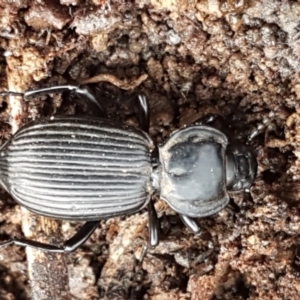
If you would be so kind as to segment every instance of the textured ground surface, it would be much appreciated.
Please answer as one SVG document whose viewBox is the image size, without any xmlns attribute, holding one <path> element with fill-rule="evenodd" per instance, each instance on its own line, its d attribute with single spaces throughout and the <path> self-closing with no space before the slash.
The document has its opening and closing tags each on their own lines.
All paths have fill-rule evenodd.
<svg viewBox="0 0 300 300">
<path fill-rule="evenodd" d="M 151 110 L 151 136 L 157 144 L 176 128 L 190 124 L 208 112 L 221 113 L 232 126 L 233 136 L 243 141 L 254 126 L 271 112 L 275 114 L 267 131 L 256 139 L 256 148 L 259 166 L 258 178 L 251 191 L 251 195 L 233 194 L 231 204 L 219 214 L 198 220 L 203 232 L 196 237 L 185 229 L 178 217 L 158 198 L 155 203 L 161 222 L 161 243 L 157 249 L 144 251 L 147 240 L 147 216 L 145 212 L 135 215 L 103 221 L 84 247 L 72 254 L 64 257 L 33 255 L 40 264 L 33 264 L 29 281 L 25 251 L 16 247 L 0 248 L 0 299 L 31 299 L 30 292 L 33 285 L 32 299 L 232 299 L 299 299 L 300 289 L 299 233 L 300 169 L 298 158 L 300 154 L 299 108 L 300 88 L 300 4 L 295 1 L 207 0 L 199 1 L 177 0 L 170 1 L 160 0 L 130 2 L 97 0 L 23 1 L 10 1 L 0 0 L 0 90 L 10 89 L 21 90 L 65 82 L 80 83 L 100 74 L 90 86 L 102 101 L 110 118 L 135 125 L 137 121 L 133 93 L 122 89 L 128 84 L 134 87 L 133 92 L 144 92 L 149 98 Z M 0 117 L 0 137 L 3 144 L 18 126 L 40 117 L 55 114 L 77 114 L 98 113 L 85 102 L 65 93 L 63 96 L 37 97 L 28 102 L 1 98 Z M 3 190 L 0 195 L 0 239 L 21 233 L 21 210 Z M 50 225 L 49 235 L 57 242 L 73 234 L 79 224 Z M 49 221 L 36 219 L 34 238 L 45 238 Z M 44 270 L 49 277 L 38 276 L 40 282 L 35 282 L 34 275 Z M 56 282 L 54 277 L 59 274 L 70 280 Z M 41 295 L 44 289 L 53 294 Z M 100 82 L 104 77 L 108 82 Z"/>
</svg>

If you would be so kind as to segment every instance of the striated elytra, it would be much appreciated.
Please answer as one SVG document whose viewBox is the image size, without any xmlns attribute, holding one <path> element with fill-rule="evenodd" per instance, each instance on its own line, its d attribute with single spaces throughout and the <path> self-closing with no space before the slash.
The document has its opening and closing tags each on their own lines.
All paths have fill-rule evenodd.
<svg viewBox="0 0 300 300">
<path fill-rule="evenodd" d="M 116 215 L 133 213 L 141 209 L 148 203 L 152 191 L 150 179 L 152 171 L 150 153 L 154 147 L 152 142 L 148 136 L 142 132 L 127 128 L 117 127 L 106 120 L 95 120 L 72 117 L 54 117 L 49 119 L 38 120 L 23 127 L 1 148 L 0 163 L 1 183 L 19 204 L 40 215 L 58 219 L 90 221 L 105 217 L 111 217 Z"/>
<path fill-rule="evenodd" d="M 151 197 L 154 192 L 179 214 L 184 223 L 195 233 L 201 231 L 193 218 L 208 216 L 218 212 L 226 206 L 229 200 L 228 192 L 250 188 L 256 177 L 256 159 L 250 146 L 229 143 L 226 135 L 219 130 L 202 124 L 193 125 L 174 132 L 163 144 L 156 147 L 147 133 L 149 125 L 149 109 L 145 96 L 139 96 L 142 130 L 120 125 L 105 119 L 95 119 L 70 116 L 62 117 L 52 117 L 34 121 L 21 128 L 0 150 L 0 180 L 2 185 L 18 203 L 36 214 L 52 218 L 86 222 L 78 232 L 61 246 L 50 245 L 30 240 L 13 238 L 1 243 L 0 246 L 15 244 L 21 246 L 29 246 L 52 252 L 69 252 L 75 250 L 86 241 L 98 226 L 99 220 L 119 215 L 135 213 L 147 206 L 149 214 L 149 235 L 150 243 L 153 247 L 159 243 L 159 225 Z M 52 88 L 25 92 L 24 97 L 46 92 L 72 90 L 84 95 L 94 102 L 98 102 L 89 90 L 76 86 L 56 86 Z M 14 92 L 2 92 L 2 94 L 14 95 Z M 104 116 L 102 107 L 98 106 Z"/>
</svg>

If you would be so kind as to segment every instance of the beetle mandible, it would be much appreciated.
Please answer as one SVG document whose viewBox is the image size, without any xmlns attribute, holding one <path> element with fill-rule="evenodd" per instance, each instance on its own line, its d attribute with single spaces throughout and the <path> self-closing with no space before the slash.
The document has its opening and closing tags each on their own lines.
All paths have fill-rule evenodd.
<svg viewBox="0 0 300 300">
<path fill-rule="evenodd" d="M 41 93 L 62 92 L 72 90 L 95 103 L 101 112 L 102 118 L 95 119 L 72 116 L 46 118 L 34 121 L 24 126 L 0 148 L 0 180 L 2 185 L 18 203 L 36 214 L 56 219 L 86 222 L 75 235 L 60 246 L 52 245 L 15 237 L 0 243 L 0 247 L 12 244 L 31 247 L 52 252 L 62 253 L 74 251 L 87 240 L 97 227 L 101 219 L 138 212 L 147 205 L 149 216 L 149 239 L 151 247 L 159 243 L 159 226 L 156 212 L 150 196 L 157 191 L 161 197 L 172 209 L 178 213 L 186 226 L 195 233 L 201 231 L 194 218 L 209 216 L 220 211 L 228 204 L 229 198 L 228 192 L 248 189 L 255 180 L 257 164 L 253 150 L 250 146 L 231 143 L 223 132 L 213 127 L 201 124 L 195 124 L 173 132 L 163 144 L 156 147 L 148 134 L 149 124 L 149 108 L 146 96 L 138 95 L 141 111 L 140 115 L 142 130 L 117 124 L 106 119 L 104 111 L 96 98 L 88 88 L 74 85 L 59 85 L 46 88 L 26 91 L 25 93 L 1 92 L 0 95 L 8 95 L 29 97 Z"/>
</svg>

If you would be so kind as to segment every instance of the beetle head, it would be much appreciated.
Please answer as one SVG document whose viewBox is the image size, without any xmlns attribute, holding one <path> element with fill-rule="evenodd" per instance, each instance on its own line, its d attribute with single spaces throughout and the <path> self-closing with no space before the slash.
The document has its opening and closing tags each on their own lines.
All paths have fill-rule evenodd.
<svg viewBox="0 0 300 300">
<path fill-rule="evenodd" d="M 256 158 L 253 152 L 253 149 L 249 146 L 244 145 L 240 144 L 232 144 L 228 146 L 226 153 L 226 158 L 227 163 L 226 170 L 226 181 L 228 190 L 235 191 L 244 190 L 250 188 L 255 180 L 257 169 L 257 163 Z"/>
</svg>

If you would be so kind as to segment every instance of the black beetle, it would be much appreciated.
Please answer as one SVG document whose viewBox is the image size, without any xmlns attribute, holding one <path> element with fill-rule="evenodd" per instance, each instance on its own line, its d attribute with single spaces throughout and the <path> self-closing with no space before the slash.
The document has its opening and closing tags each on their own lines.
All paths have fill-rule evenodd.
<svg viewBox="0 0 300 300">
<path fill-rule="evenodd" d="M 147 100 L 144 96 L 138 96 L 142 112 L 140 116 L 143 130 L 119 125 L 106 119 L 96 119 L 77 117 L 52 117 L 32 122 L 23 127 L 8 141 L 0 149 L 0 179 L 3 186 L 19 204 L 40 215 L 56 219 L 79 221 L 87 221 L 80 230 L 61 247 L 23 239 L 13 238 L 0 244 L 0 246 L 15 244 L 21 246 L 29 246 L 52 252 L 69 252 L 75 250 L 86 241 L 98 226 L 99 220 L 115 216 L 138 212 L 147 205 L 149 214 L 149 236 L 151 246 L 158 245 L 158 223 L 155 209 L 151 200 L 152 192 L 159 192 L 160 198 L 165 201 L 178 213 L 185 224 L 195 233 L 200 231 L 197 223 L 192 219 L 211 215 L 223 209 L 229 201 L 228 191 L 248 189 L 255 180 L 257 163 L 251 147 L 244 145 L 230 144 L 225 134 L 215 128 L 201 124 L 189 126 L 172 133 L 170 137 L 161 145 L 155 147 L 147 132 L 149 125 L 149 112 Z M 24 93 L 4 92 L 0 94 L 28 97 L 39 93 L 62 92 L 66 90 L 73 90 L 97 104 L 103 116 L 105 115 L 98 101 L 87 88 L 69 85 L 65 85 L 30 91 Z"/>
</svg>

